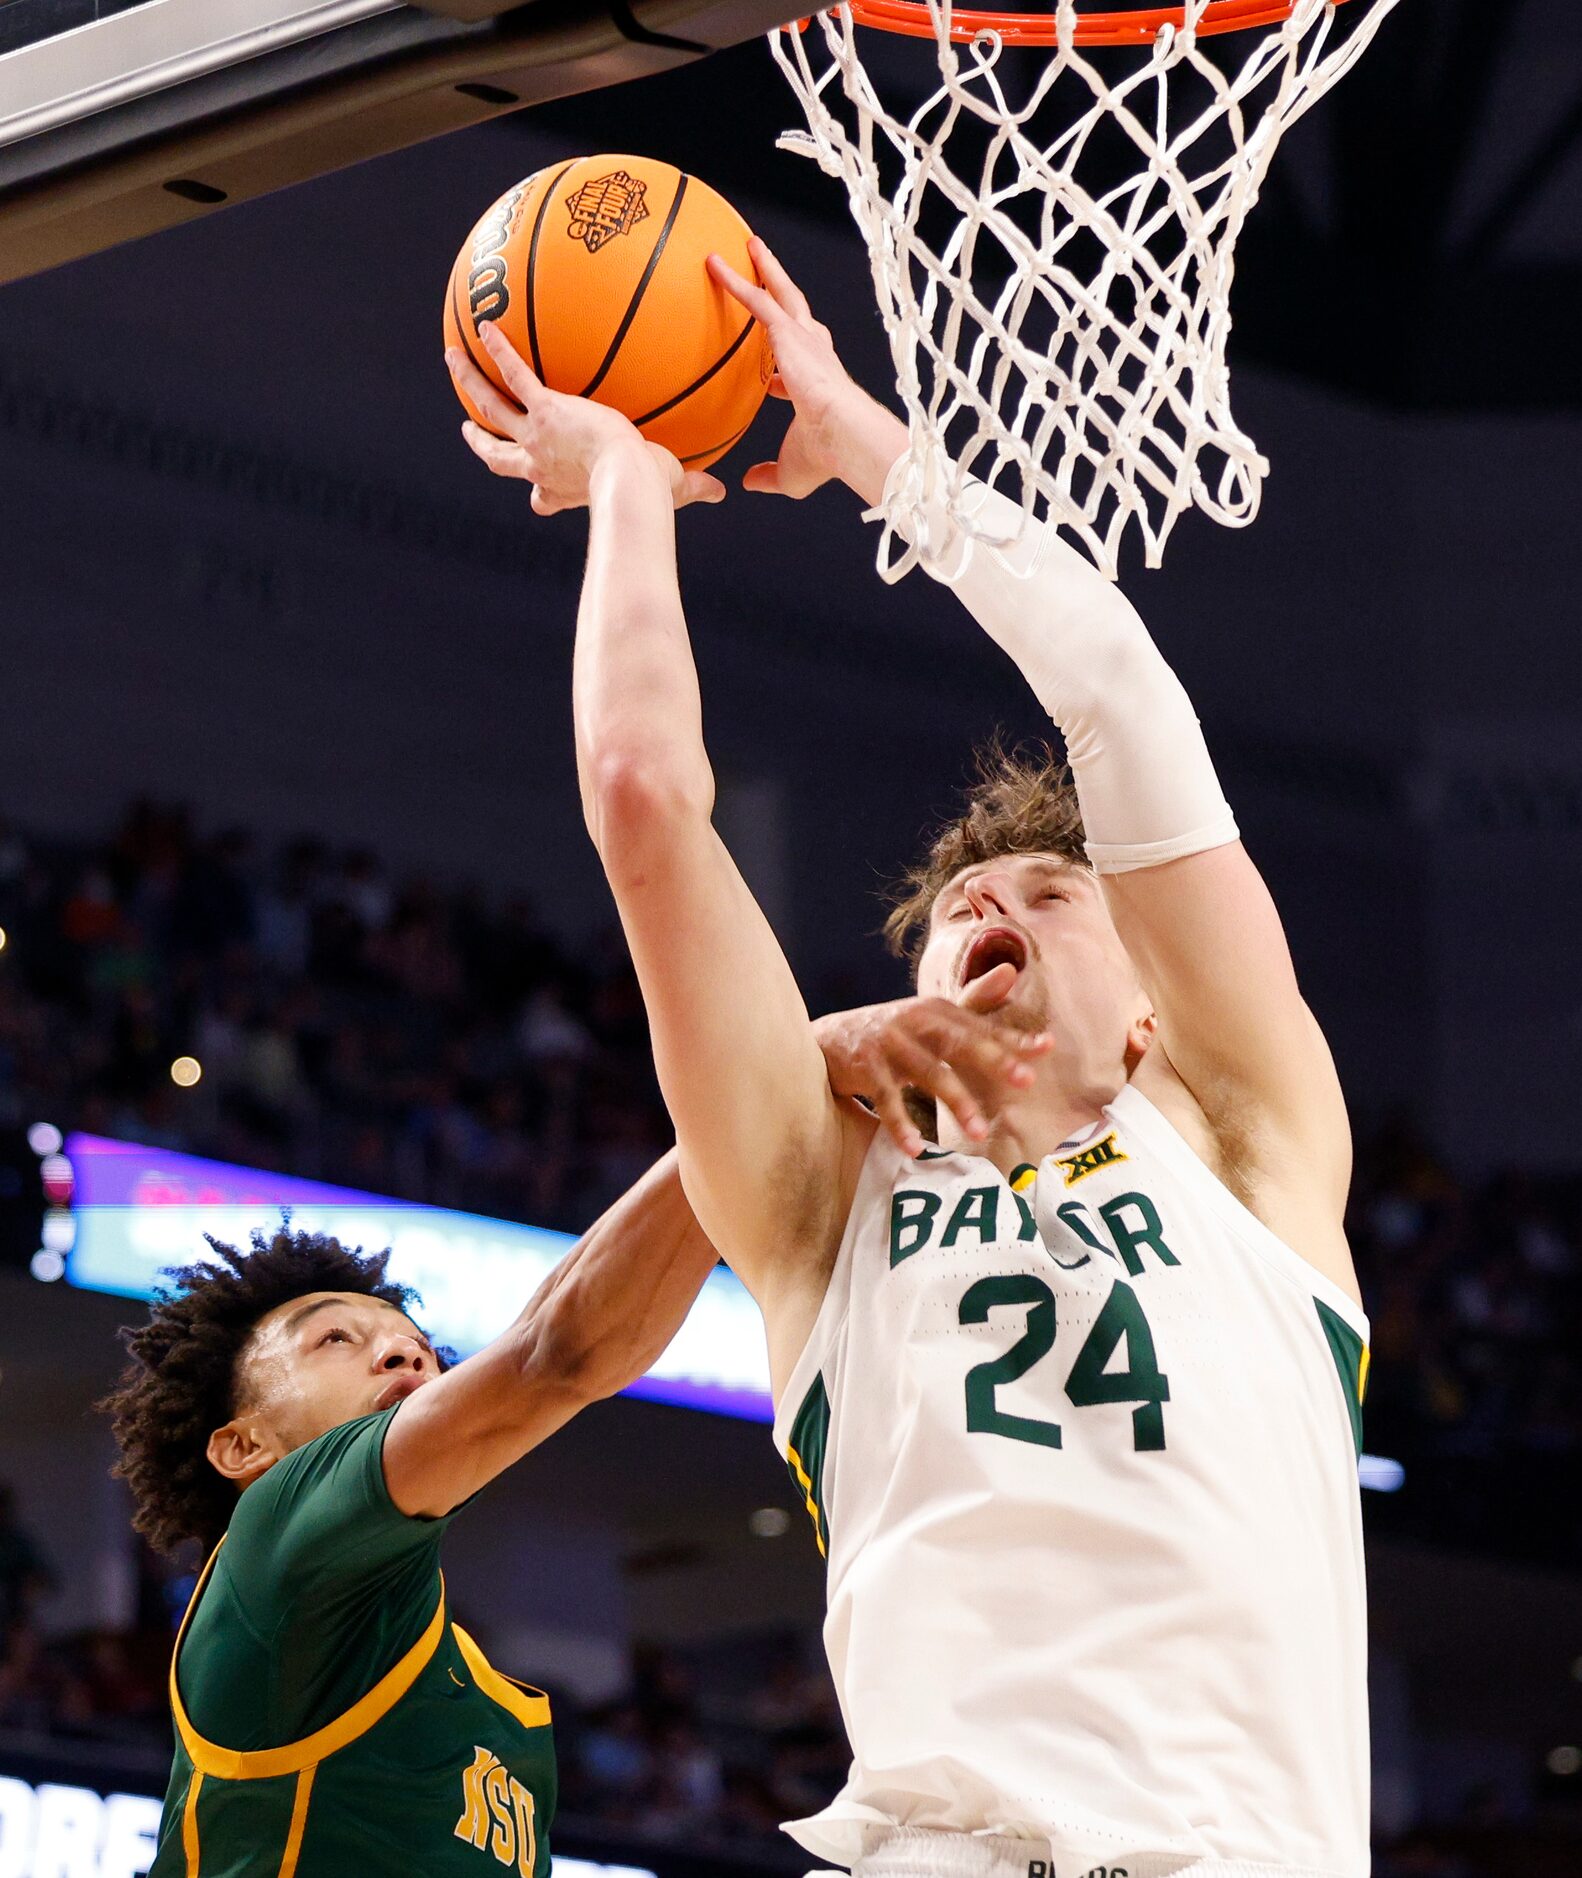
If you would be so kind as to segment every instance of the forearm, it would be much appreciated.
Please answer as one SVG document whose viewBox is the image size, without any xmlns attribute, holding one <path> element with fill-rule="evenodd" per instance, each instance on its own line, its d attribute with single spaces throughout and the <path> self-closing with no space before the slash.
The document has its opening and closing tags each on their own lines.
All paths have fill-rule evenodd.
<svg viewBox="0 0 1582 1878">
<path fill-rule="evenodd" d="M 836 420 L 839 433 L 839 476 L 871 509 L 881 502 L 891 469 L 908 448 L 909 435 L 906 423 L 852 382 Z"/>
<path fill-rule="evenodd" d="M 1080 801 L 1090 858 L 1101 873 L 1127 872 L 1226 844 L 1238 836 L 1190 701 L 1125 595 L 1047 525 L 1031 527 L 1006 551 L 975 542 L 951 587 L 984 629 L 1013 659 L 1064 737 Z M 904 424 L 853 385 L 838 412 L 841 476 L 871 507 L 878 507 L 908 442 Z M 987 535 L 1012 540 L 1021 524 L 1020 510 L 1006 498 L 979 486 L 977 518 Z M 927 521 L 942 548 L 953 527 L 941 504 Z"/>
<path fill-rule="evenodd" d="M 604 1214 L 541 1286 L 507 1333 L 403 1402 L 387 1434 L 383 1451 L 385 1478 L 395 1505 L 410 1515 L 447 1513 L 565 1423 L 589 1401 L 615 1393 L 647 1371 L 673 1338 L 716 1259 L 685 1203 L 671 1153 Z"/>
<path fill-rule="evenodd" d="M 681 1187 L 674 1149 L 595 1222 L 529 1308 L 525 1341 L 539 1365 L 550 1364 L 590 1399 L 614 1394 L 647 1372 L 671 1342 L 719 1257 L 695 1220 Z"/>
<path fill-rule="evenodd" d="M 578 770 L 588 827 L 602 853 L 611 795 L 636 777 L 646 786 L 696 796 L 705 815 L 712 800 L 712 779 L 703 745 L 699 688 L 679 593 L 672 498 L 662 470 L 646 447 L 608 452 L 597 463 L 590 481 L 588 557 L 579 608 L 574 664 L 573 702 Z"/>
<path fill-rule="evenodd" d="M 1102 873 L 1128 872 L 1226 844 L 1237 839 L 1237 827 L 1220 787 L 1190 700 L 1125 595 L 1047 525 L 1030 527 L 1021 541 L 1003 551 L 976 542 L 951 588 L 986 631 L 1011 656 L 1064 737 L 1080 800 L 1090 859 Z M 1006 498 L 983 489 L 978 514 L 990 535 L 1014 536 L 1020 513 Z M 932 525 L 949 527 L 942 514 Z"/>
</svg>

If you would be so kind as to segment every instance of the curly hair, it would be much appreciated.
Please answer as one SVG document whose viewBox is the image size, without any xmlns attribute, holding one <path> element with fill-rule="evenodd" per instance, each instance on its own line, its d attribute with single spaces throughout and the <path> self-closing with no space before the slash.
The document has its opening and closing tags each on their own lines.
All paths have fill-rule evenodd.
<svg viewBox="0 0 1582 1878">
<path fill-rule="evenodd" d="M 292 1299 L 320 1290 L 370 1296 L 405 1310 L 416 1294 L 386 1277 L 389 1250 L 371 1254 L 345 1248 L 333 1237 L 291 1230 L 285 1218 L 271 1237 L 257 1229 L 247 1253 L 204 1235 L 215 1257 L 166 1272 L 172 1284 L 156 1294 L 148 1323 L 119 1333 L 130 1358 L 116 1389 L 97 1406 L 111 1418 L 120 1455 L 112 1473 L 128 1482 L 135 1503 L 134 1527 L 167 1554 L 193 1539 L 210 1551 L 223 1535 L 236 1504 L 236 1489 L 209 1464 L 206 1450 L 211 1433 L 238 1412 L 238 1361 L 256 1325 L 267 1313 Z"/>
<path fill-rule="evenodd" d="M 1048 853 L 1074 865 L 1088 866 L 1081 813 L 1070 771 L 1046 745 L 1008 749 L 997 736 L 975 754 L 975 776 L 957 816 L 937 830 L 923 859 L 909 869 L 891 891 L 892 909 L 884 923 L 884 935 L 892 953 L 907 960 L 915 977 L 932 907 L 940 892 L 961 869 L 1013 854 Z"/>
</svg>

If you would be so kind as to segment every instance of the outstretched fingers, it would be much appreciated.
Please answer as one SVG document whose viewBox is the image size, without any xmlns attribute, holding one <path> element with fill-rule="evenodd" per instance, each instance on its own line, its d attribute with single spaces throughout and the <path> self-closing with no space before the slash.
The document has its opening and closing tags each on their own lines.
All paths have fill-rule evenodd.
<svg viewBox="0 0 1582 1878">
<path fill-rule="evenodd" d="M 702 471 L 686 471 L 674 491 L 674 505 L 678 509 L 697 503 L 717 503 L 724 500 L 727 493 L 725 485 L 714 476 Z"/>
<path fill-rule="evenodd" d="M 736 299 L 745 309 L 766 326 L 782 311 L 780 304 L 771 293 L 738 273 L 719 254 L 711 254 L 706 263 L 712 278 Z"/>
<path fill-rule="evenodd" d="M 749 239 L 749 252 L 761 277 L 779 305 L 794 316 L 801 319 L 811 319 L 811 309 L 805 296 L 763 240 L 755 235 Z"/>
<path fill-rule="evenodd" d="M 776 462 L 761 462 L 750 467 L 743 475 L 742 485 L 747 491 L 775 494 L 784 493 L 781 486 L 779 467 Z"/>
<path fill-rule="evenodd" d="M 479 370 L 459 347 L 451 347 L 446 349 L 445 360 L 457 387 L 486 426 L 498 436 L 510 438 L 518 435 L 525 413 Z"/>
<path fill-rule="evenodd" d="M 486 322 L 478 329 L 483 342 L 500 371 L 507 387 L 525 410 L 530 412 L 546 388 L 495 323 Z"/>
<path fill-rule="evenodd" d="M 976 1009 L 941 999 L 921 999 L 903 1006 L 884 1034 L 881 1047 L 891 1071 L 946 1105 L 968 1137 L 982 1140 L 987 1120 L 1034 1083 L 1036 1059 L 1048 1053 L 1053 1041 L 1047 1032 L 1032 1034 L 1013 1031 L 989 1009 Z M 1015 972 L 1006 966 L 1007 976 L 1014 981 Z"/>
<path fill-rule="evenodd" d="M 497 436 L 470 419 L 462 424 L 462 435 L 469 448 L 496 475 L 531 481 L 532 473 L 528 466 L 526 453 L 520 444 Z"/>
<path fill-rule="evenodd" d="M 902 1086 L 916 1089 L 945 1105 L 969 1139 L 983 1140 L 988 1130 L 982 1106 L 954 1066 L 926 1043 L 897 1033 L 888 1039 L 886 1045 L 887 1068 Z"/>
<path fill-rule="evenodd" d="M 890 1078 L 876 1079 L 874 1090 L 869 1099 L 882 1125 L 904 1154 L 914 1158 L 921 1153 L 926 1144 L 907 1106 L 902 1085 Z"/>
<path fill-rule="evenodd" d="M 928 1040 L 973 1087 L 980 1100 L 993 1110 L 1002 1105 L 1014 1091 L 1029 1089 L 1035 1080 L 1034 1058 L 1047 1052 L 1047 1043 L 1023 1045 L 1008 1041 L 988 1027 L 972 1024 L 958 1012 L 953 1019 L 942 1019 L 938 1029 Z"/>
</svg>

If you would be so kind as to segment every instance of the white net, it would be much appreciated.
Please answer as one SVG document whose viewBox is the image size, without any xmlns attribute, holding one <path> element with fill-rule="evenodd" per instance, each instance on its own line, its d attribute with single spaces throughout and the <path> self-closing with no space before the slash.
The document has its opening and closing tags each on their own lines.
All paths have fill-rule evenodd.
<svg viewBox="0 0 1582 1878">
<path fill-rule="evenodd" d="M 955 44 L 950 0 L 927 0 L 935 50 L 857 26 L 846 5 L 771 36 L 772 50 L 803 105 L 810 129 L 780 139 L 841 179 L 864 240 L 910 426 L 910 450 L 887 495 L 878 567 L 892 581 L 917 562 L 948 576 L 955 543 L 975 533 L 962 499 L 974 480 L 1020 502 L 1022 528 L 1037 513 L 1052 516 L 1113 577 L 1126 528 L 1135 523 L 1153 567 L 1178 516 L 1192 504 L 1231 527 L 1254 519 L 1268 465 L 1231 413 L 1226 358 L 1235 244 L 1283 131 L 1351 67 L 1397 0 L 1297 0 L 1287 19 L 1261 30 L 1211 38 L 1196 31 L 1211 0 L 1186 0 L 1181 26 L 1124 49 L 1078 47 L 1076 0 L 1055 0 L 1055 46 L 1011 46 L 991 31 Z M 922 102 L 886 109 L 871 69 L 883 41 L 887 66 L 927 70 Z M 925 508 L 956 525 L 929 538 Z"/>
</svg>

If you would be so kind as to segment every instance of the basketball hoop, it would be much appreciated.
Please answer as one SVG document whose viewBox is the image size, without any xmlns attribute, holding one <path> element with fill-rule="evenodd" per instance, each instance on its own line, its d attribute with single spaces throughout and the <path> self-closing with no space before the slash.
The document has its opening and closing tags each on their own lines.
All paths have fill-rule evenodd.
<svg viewBox="0 0 1582 1878">
<path fill-rule="evenodd" d="M 850 0 L 817 18 L 817 32 L 780 29 L 770 43 L 806 113 L 808 129 L 780 139 L 842 181 L 863 237 L 909 423 L 910 448 L 885 495 L 879 569 L 891 581 L 918 563 L 947 578 L 974 537 L 1008 546 L 1040 513 L 1071 533 L 1112 577 L 1127 528 L 1136 525 L 1148 565 L 1157 567 L 1174 521 L 1192 505 L 1231 527 L 1254 519 L 1268 465 L 1230 414 L 1226 359 L 1235 245 L 1283 132 L 1356 62 L 1396 0 L 1199 0 L 1079 11 L 1076 0 L 1058 0 L 1031 14 L 954 9 L 950 0 Z M 921 102 L 887 109 L 859 43 L 859 26 L 936 42 Z M 987 535 L 974 514 L 1006 514 L 1005 504 L 983 505 L 979 483 L 1010 497 L 1020 513 L 1016 533 Z M 1257 33 L 1239 64 L 1216 62 L 1202 42 L 1236 32 Z"/>
<path fill-rule="evenodd" d="M 1186 5 L 1147 6 L 1078 15 L 1071 43 L 1081 46 L 1147 45 L 1166 26 L 1178 32 L 1184 28 Z M 1052 7 L 1037 13 L 1025 13 L 954 9 L 950 37 L 959 44 L 987 32 L 994 32 L 1007 44 L 1050 46 L 1059 43 L 1059 15 Z M 1283 22 L 1291 15 L 1297 0 L 1208 0 L 1194 30 L 1199 38 Z M 850 10 L 857 23 L 907 36 L 933 38 L 935 30 L 926 0 L 850 0 Z"/>
</svg>

